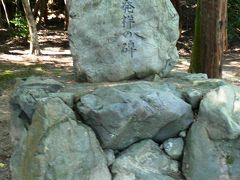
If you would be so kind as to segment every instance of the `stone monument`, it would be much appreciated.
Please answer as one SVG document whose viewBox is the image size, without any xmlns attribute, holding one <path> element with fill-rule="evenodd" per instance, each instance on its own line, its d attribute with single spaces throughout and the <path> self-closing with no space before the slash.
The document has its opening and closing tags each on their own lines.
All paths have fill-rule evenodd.
<svg viewBox="0 0 240 180">
<path fill-rule="evenodd" d="M 176 47 L 176 42 L 179 36 L 178 27 L 179 16 L 169 0 L 160 0 L 156 1 L 142 0 L 104 0 L 78 1 L 70 0 L 69 4 L 70 24 L 69 28 L 70 46 L 73 57 L 75 74 L 78 81 L 96 82 L 113 81 L 118 81 L 130 79 L 141 79 L 156 74 L 162 77 L 166 76 L 173 67 L 178 62 L 178 53 Z"/>
<path fill-rule="evenodd" d="M 165 77 L 178 60 L 178 54 L 175 46 L 178 35 L 178 15 L 171 4 L 170 0 L 70 0 L 69 4 L 70 12 L 70 42 L 74 61 L 75 73 L 79 81 L 100 82 L 105 83 L 75 83 L 59 82 L 52 79 L 33 77 L 20 80 L 11 98 L 12 118 L 12 137 L 15 143 L 15 150 L 10 163 L 12 180 L 33 180 L 37 179 L 60 180 L 160 180 L 164 179 L 173 180 L 202 180 L 209 179 L 214 180 L 227 179 L 231 180 L 240 179 L 240 88 L 230 85 L 222 80 L 210 79 L 204 74 L 172 73 Z M 155 77 L 152 81 L 134 81 L 109 83 L 105 81 L 119 81 L 134 78 L 144 78 L 158 73 L 162 78 Z"/>
</svg>

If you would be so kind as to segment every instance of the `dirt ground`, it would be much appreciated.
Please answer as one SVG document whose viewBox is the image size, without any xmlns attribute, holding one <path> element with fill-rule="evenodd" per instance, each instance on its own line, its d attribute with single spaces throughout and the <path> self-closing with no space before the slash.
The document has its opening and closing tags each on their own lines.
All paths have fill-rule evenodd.
<svg viewBox="0 0 240 180">
<path fill-rule="evenodd" d="M 26 72 L 26 71 L 31 72 L 27 75 L 42 75 L 60 79 L 66 78 L 71 81 L 73 79 L 72 72 L 72 59 L 68 44 L 67 36 L 66 32 L 54 30 L 50 31 L 44 30 L 39 32 L 40 38 L 40 42 L 42 50 L 42 55 L 37 57 L 28 55 L 28 51 L 24 44 L 23 46 L 19 45 L 13 41 L 10 41 L 5 44 L 6 48 L 3 53 L 0 53 L 0 74 L 11 74 L 12 78 L 16 76 L 24 77 Z M 6 180 L 10 179 L 9 166 L 9 160 L 13 150 L 12 149 L 9 132 L 10 124 L 10 118 L 9 98 L 13 87 L 13 83 L 12 79 L 8 79 L 0 84 L 0 180 Z M 234 51 L 230 51 L 224 55 L 223 78 L 224 79 L 240 86 L 240 48 L 235 48 Z M 182 50 L 180 50 L 181 55 L 179 63 L 175 67 L 174 71 L 187 71 L 190 60 L 190 56 Z M 6 86 L 2 84 L 7 83 Z"/>
</svg>

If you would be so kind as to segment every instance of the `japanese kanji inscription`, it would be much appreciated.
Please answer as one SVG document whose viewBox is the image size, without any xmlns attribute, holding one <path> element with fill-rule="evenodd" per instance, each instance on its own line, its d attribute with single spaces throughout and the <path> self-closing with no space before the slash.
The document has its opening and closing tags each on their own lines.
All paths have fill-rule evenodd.
<svg viewBox="0 0 240 180">
<path fill-rule="evenodd" d="M 134 4 L 132 0 L 124 0 L 121 5 L 121 7 L 123 11 L 122 23 L 122 27 L 123 27 L 125 31 L 123 34 L 123 35 L 126 39 L 126 42 L 123 43 L 122 46 L 121 52 L 124 53 L 129 53 L 132 59 L 134 56 L 134 52 L 138 50 L 136 49 L 135 45 L 135 41 L 134 43 L 132 36 L 133 37 L 134 32 L 132 32 L 132 28 L 135 23 L 134 14 L 135 5 Z"/>
</svg>

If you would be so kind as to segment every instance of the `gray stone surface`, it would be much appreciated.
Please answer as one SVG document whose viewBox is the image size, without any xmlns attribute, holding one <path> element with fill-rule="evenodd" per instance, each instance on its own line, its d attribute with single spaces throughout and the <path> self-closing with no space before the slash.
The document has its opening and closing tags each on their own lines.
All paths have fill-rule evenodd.
<svg viewBox="0 0 240 180">
<path fill-rule="evenodd" d="M 113 150 L 111 149 L 105 149 L 104 151 L 107 161 L 108 166 L 112 165 L 115 160 L 115 155 Z"/>
<path fill-rule="evenodd" d="M 176 47 L 176 42 L 179 37 L 178 22 L 179 18 L 177 13 L 173 6 L 169 0 L 154 1 L 144 0 L 131 0 L 133 9 L 124 10 L 123 3 L 129 3 L 124 0 L 99 0 L 89 1 L 69 0 L 69 7 L 70 20 L 69 29 L 70 45 L 74 63 L 74 67 L 76 78 L 80 81 L 98 82 L 107 81 L 118 81 L 126 79 L 139 78 L 144 78 L 151 75 L 158 74 L 165 77 L 178 61 L 178 55 Z"/>
<path fill-rule="evenodd" d="M 51 93 L 55 93 L 57 92 L 65 86 L 63 84 L 56 81 L 55 80 L 42 77 L 30 77 L 25 80 L 21 79 L 18 79 L 16 84 L 16 88 L 13 94 L 12 94 L 10 102 L 11 106 L 11 136 L 13 144 L 16 145 L 22 136 L 26 131 L 31 123 L 32 119 L 32 116 L 35 110 L 36 106 L 37 103 L 39 99 L 46 97 Z"/>
<path fill-rule="evenodd" d="M 11 160 L 11 165 L 13 180 L 52 179 L 87 179 L 94 180 L 112 178 L 107 166 L 112 167 L 114 180 L 163 179 L 181 179 L 176 159 L 175 152 L 177 148 L 173 148 L 168 151 L 166 145 L 170 138 L 179 136 L 184 137 L 187 132 L 182 169 L 187 180 L 200 180 L 205 179 L 218 180 L 226 179 L 235 180 L 240 178 L 240 89 L 229 85 L 221 80 L 208 79 L 203 75 L 190 75 L 186 73 L 171 73 L 168 78 L 155 78 L 154 82 L 139 81 L 108 83 L 88 83 L 74 84 L 64 88 L 63 84 L 53 80 L 36 77 L 18 81 L 20 85 L 14 93 L 11 101 L 14 119 L 12 123 L 19 128 L 12 130 L 17 134 L 22 133 L 22 139 L 18 136 L 20 141 Z M 188 131 L 189 126 L 193 120 L 191 106 L 183 101 L 181 97 L 194 106 L 191 102 L 195 97 L 195 90 L 204 97 L 200 104 L 200 109 L 196 121 Z M 103 152 L 92 130 L 81 122 L 77 123 L 72 108 L 80 113 L 79 119 L 90 125 L 96 133 L 104 148 L 114 148 L 108 149 Z M 159 142 L 166 142 L 160 147 L 151 140 L 140 141 L 147 138 L 151 138 Z M 172 165 L 165 165 L 168 161 Z M 123 147 L 128 149 L 122 152 Z M 115 161 L 114 151 L 117 158 Z"/>
<path fill-rule="evenodd" d="M 187 90 L 187 91 L 183 93 L 183 96 L 186 102 L 189 102 L 187 103 L 191 104 L 192 108 L 194 109 L 198 109 L 203 96 L 203 93 L 201 91 L 193 89 L 191 89 Z"/>
<path fill-rule="evenodd" d="M 191 73 L 184 77 L 185 79 L 193 82 L 196 81 L 202 81 L 203 79 L 203 81 L 208 79 L 208 78 L 207 74 L 202 73 L 198 73 L 194 74 L 196 73 L 192 74 Z"/>
<path fill-rule="evenodd" d="M 187 132 L 186 131 L 182 131 L 179 133 L 179 137 L 185 138 L 187 134 Z"/>
<path fill-rule="evenodd" d="M 151 138 L 157 134 L 155 138 L 156 140 L 168 138 L 176 136 L 181 131 L 188 128 L 193 120 L 193 116 L 191 106 L 178 97 L 171 93 L 171 90 L 163 86 L 154 87 L 154 86 L 148 83 L 139 83 L 130 85 L 126 84 L 119 87 L 110 87 L 100 88 L 89 94 L 81 97 L 80 101 L 77 105 L 77 109 L 86 124 L 90 125 L 99 138 L 103 148 L 118 149 L 122 149 L 142 139 Z"/>
<path fill-rule="evenodd" d="M 14 93 L 11 98 L 11 104 L 13 108 L 15 107 L 19 107 L 29 119 L 31 119 L 34 112 L 35 106 L 37 102 L 38 99 L 48 96 L 48 93 L 54 93 L 64 87 L 64 85 L 63 84 L 52 79 L 45 78 L 41 77 L 31 77 L 29 78 L 28 78 L 19 85 L 16 89 Z"/>
<path fill-rule="evenodd" d="M 62 101 L 70 107 L 70 108 L 74 108 L 74 93 L 72 92 L 59 92 L 57 93 L 49 93 L 48 96 L 51 97 L 58 97 L 62 100 L 64 100 Z"/>
<path fill-rule="evenodd" d="M 182 98 L 186 101 L 187 101 L 185 98 L 188 93 L 192 91 L 196 91 L 203 96 L 204 96 L 210 91 L 221 86 L 227 85 L 230 84 L 221 79 L 207 79 L 207 75 L 205 74 L 193 74 L 181 72 L 172 72 L 165 78 L 156 78 L 155 77 L 154 82 L 158 83 L 162 83 L 169 84 L 169 86 L 173 86 L 173 84 L 176 88 L 176 90 L 179 94 L 178 96 Z"/>
<path fill-rule="evenodd" d="M 207 179 L 216 180 L 223 179 L 234 180 L 240 178 L 240 106 L 240 88 L 228 85 L 222 86 L 210 92 L 205 96 L 200 105 L 199 116 L 197 122 L 194 123 L 187 136 L 184 152 L 183 167 L 184 176 L 189 180 L 198 180 Z"/>
<path fill-rule="evenodd" d="M 184 142 L 182 138 L 171 138 L 169 139 L 165 141 L 164 140 L 163 147 L 164 149 L 167 154 L 173 159 L 178 160 L 182 157 L 184 145 Z"/>
<path fill-rule="evenodd" d="M 220 140 L 225 139 L 233 139 L 237 138 L 240 134 L 240 88 L 235 86 L 229 85 L 225 85 L 227 86 L 222 86 L 210 92 L 206 95 L 201 103 L 200 107 L 198 121 L 207 123 L 207 129 L 209 137 L 212 139 Z"/>
<path fill-rule="evenodd" d="M 33 122 L 28 131 L 18 145 L 11 159 L 12 180 L 32 180 L 36 179 L 61 180 L 100 180 L 98 179 L 106 180 L 111 180 L 111 175 L 108 169 L 104 153 L 99 144 L 92 130 L 85 125 L 76 122 L 74 113 L 60 98 L 43 98 L 38 104 L 35 112 L 33 116 Z"/>
<path fill-rule="evenodd" d="M 120 155 L 113 164 L 111 170 L 114 175 L 113 180 L 168 180 L 181 179 L 181 174 L 179 171 L 179 165 L 177 161 L 172 160 L 160 149 L 158 145 L 151 140 L 144 140 L 131 146 Z"/>
</svg>

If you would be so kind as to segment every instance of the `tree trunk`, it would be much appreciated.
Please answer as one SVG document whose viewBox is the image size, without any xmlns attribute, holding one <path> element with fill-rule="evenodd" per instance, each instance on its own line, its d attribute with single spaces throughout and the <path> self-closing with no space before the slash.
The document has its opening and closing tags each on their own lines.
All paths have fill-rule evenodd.
<svg viewBox="0 0 240 180">
<path fill-rule="evenodd" d="M 228 7 L 227 4 L 228 4 L 226 1 L 226 5 L 222 6 L 222 10 L 221 19 L 226 20 L 222 22 L 224 22 L 226 27 L 221 29 L 223 30 L 223 41 L 224 42 L 223 47 L 223 51 L 226 51 L 228 48 L 228 35 L 227 26 L 228 22 L 227 11 Z"/>
<path fill-rule="evenodd" d="M 197 6 L 195 20 L 195 24 L 194 39 L 194 43 L 192 48 L 192 52 L 191 63 L 189 68 L 189 72 L 194 73 L 201 73 L 203 70 L 203 62 L 200 55 L 201 51 L 201 32 L 200 17 L 200 13 L 201 7 L 200 0 L 198 0 L 197 3 L 198 4 Z"/>
<path fill-rule="evenodd" d="M 66 1 L 67 0 L 64 0 L 64 9 L 65 17 L 64 26 L 64 30 L 67 30 L 68 28 L 69 22 L 69 18 L 68 5 Z"/>
<path fill-rule="evenodd" d="M 38 15 L 39 8 L 40 6 L 40 1 L 42 0 L 36 0 L 35 5 L 33 11 L 33 15 L 35 19 L 36 19 L 36 18 Z"/>
<path fill-rule="evenodd" d="M 190 67 L 190 72 L 197 73 L 206 73 L 209 78 L 221 78 L 222 74 L 222 65 L 223 51 L 226 46 L 226 40 L 227 16 L 227 0 L 198 0 L 197 17 L 196 15 L 195 26 L 194 44 L 193 48 L 192 59 Z"/>
<path fill-rule="evenodd" d="M 36 23 L 33 16 L 30 5 L 29 0 L 22 0 L 22 2 L 25 13 L 29 28 L 30 36 L 30 53 L 35 55 L 39 55 L 41 54 L 40 51 L 40 47 L 39 45 L 37 32 Z"/>
<path fill-rule="evenodd" d="M 46 0 L 41 0 L 40 11 L 40 22 L 43 22 L 44 25 L 46 25 L 48 20 L 47 16 L 48 14 L 47 3 L 49 2 Z"/>
<path fill-rule="evenodd" d="M 3 0 L 1 0 L 1 1 L 5 14 L 8 25 L 10 28 L 10 24 L 7 11 L 5 4 Z"/>
</svg>

